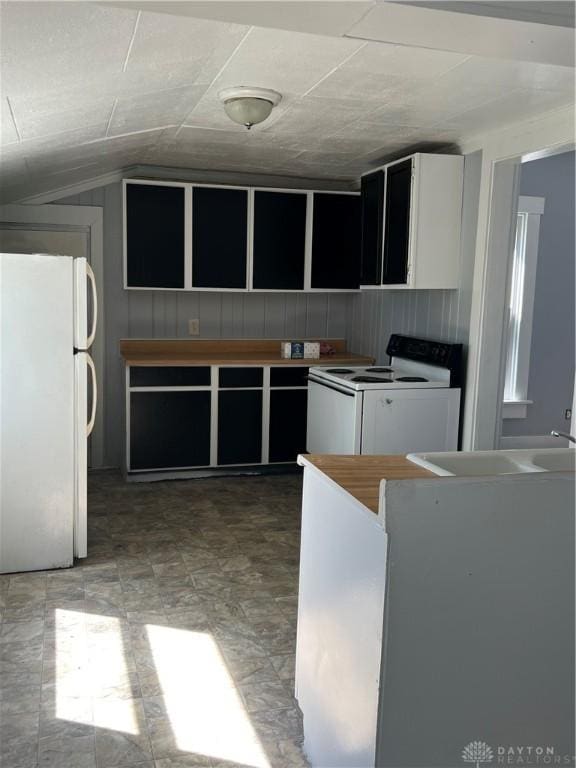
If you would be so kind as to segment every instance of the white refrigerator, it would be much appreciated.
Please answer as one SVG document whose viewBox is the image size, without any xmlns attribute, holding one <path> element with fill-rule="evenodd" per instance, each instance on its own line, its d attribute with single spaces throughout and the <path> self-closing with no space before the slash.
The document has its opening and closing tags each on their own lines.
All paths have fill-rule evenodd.
<svg viewBox="0 0 576 768">
<path fill-rule="evenodd" d="M 97 299 L 94 275 L 86 259 L 40 254 L 0 254 L 0 573 L 6 573 L 70 567 L 74 558 L 87 556 L 87 439 L 94 425 L 97 400 L 95 367 L 88 351 L 95 337 L 97 317 Z"/>
</svg>

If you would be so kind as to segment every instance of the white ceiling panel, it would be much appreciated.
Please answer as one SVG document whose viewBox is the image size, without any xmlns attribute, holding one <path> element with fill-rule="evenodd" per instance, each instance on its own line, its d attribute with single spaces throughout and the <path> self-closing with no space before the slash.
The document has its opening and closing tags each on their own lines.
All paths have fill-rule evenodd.
<svg viewBox="0 0 576 768">
<path fill-rule="evenodd" d="M 8 101 L 4 98 L 0 100 L 0 145 L 6 145 L 18 142 L 20 138 L 15 126 L 9 106 Z"/>
<path fill-rule="evenodd" d="M 246 34 L 248 28 L 243 26 L 153 13 L 144 13 L 140 17 L 126 66 L 127 76 L 145 73 L 151 84 L 149 90 L 162 87 L 166 88 L 197 83 L 209 84 L 215 77 Z"/>
<path fill-rule="evenodd" d="M 317 98 L 313 95 L 295 101 L 290 107 L 276 122 L 269 126 L 265 124 L 262 129 L 265 133 L 276 134 L 280 136 L 288 136 L 306 141 L 310 135 L 319 136 L 326 136 L 339 130 L 361 118 L 370 115 L 374 110 L 376 105 L 357 99 L 331 99 Z"/>
<path fill-rule="evenodd" d="M 4 199 L 16 192 L 26 195 L 131 165 L 168 165 L 175 168 L 267 173 L 312 178 L 353 179 L 383 160 L 417 148 L 451 146 L 479 133 L 556 108 L 573 99 L 574 71 L 566 67 L 492 59 L 444 51 L 293 32 L 142 10 L 129 6 L 68 2 L 0 2 L 1 134 L 0 170 Z M 226 86 L 259 86 L 279 90 L 283 99 L 267 121 L 249 132 L 228 119 L 217 94 Z"/>
<path fill-rule="evenodd" d="M 22 140 L 26 140 L 51 136 L 55 134 L 68 132 L 72 130 L 88 128 L 94 126 L 106 126 L 111 114 L 114 101 L 110 97 L 101 101 L 95 100 L 93 106 L 63 111 L 55 111 L 46 113 L 42 112 L 18 110 L 18 126 Z"/>
<path fill-rule="evenodd" d="M 470 57 L 456 68 L 452 74 L 466 82 L 473 85 L 492 84 L 497 83 L 505 88 L 525 88 L 534 89 L 565 90 L 573 92 L 574 88 L 574 68 L 564 67 L 526 62 L 506 62 L 501 60 L 478 57 Z"/>
<path fill-rule="evenodd" d="M 164 124 L 175 124 L 180 125 L 188 113 L 198 102 L 206 90 L 205 86 L 196 85 L 155 92 L 130 98 L 124 97 L 119 98 L 115 106 L 108 130 L 108 135 L 120 134 L 157 127 Z"/>
<path fill-rule="evenodd" d="M 468 59 L 468 56 L 445 51 L 441 51 L 422 48 L 418 49 L 392 45 L 368 42 L 355 53 L 344 66 L 345 69 L 391 76 L 397 76 L 407 80 L 412 79 L 430 80 L 439 77 Z"/>
<path fill-rule="evenodd" d="M 368 100 L 377 103 L 387 99 L 392 99 L 396 94 L 400 95 L 407 90 L 415 89 L 421 81 L 409 80 L 398 75 L 392 75 L 364 72 L 360 75 L 358 70 L 342 67 L 337 70 L 317 85 L 310 93 L 314 96 L 328 98 L 339 98 L 359 100 Z"/>
<path fill-rule="evenodd" d="M 33 94 L 70 88 L 74 85 L 88 87 L 97 85 L 105 74 L 121 72 L 138 13 L 129 10 L 108 8 L 87 3 L 49 2 L 4 2 L 0 9 L 0 64 L 2 71 L 2 87 L 10 92 L 18 91 Z"/>
<path fill-rule="evenodd" d="M 217 89 L 240 85 L 260 86 L 295 95 L 302 95 L 363 45 L 361 42 L 339 38 L 331 38 L 305 34 L 300 34 L 271 29 L 253 28 L 242 45 L 234 55 L 214 84 Z"/>
<path fill-rule="evenodd" d="M 239 126 L 235 129 L 232 128 L 232 124 L 229 120 L 227 127 L 231 130 L 212 130 L 194 126 L 182 126 L 178 133 L 170 138 L 171 143 L 184 151 L 188 151 L 192 147 L 197 144 L 213 144 L 217 146 L 224 144 L 236 146 L 246 143 L 257 135 L 254 131 L 248 131 Z"/>
<path fill-rule="evenodd" d="M 563 92 L 544 91 L 540 89 L 531 91 L 522 89 L 517 89 L 485 105 L 454 116 L 450 119 L 439 123 L 440 126 L 444 126 L 451 129 L 459 135 L 464 132 L 471 135 L 495 129 L 500 125 L 527 118 L 535 114 L 552 110 L 571 103 L 571 97 Z"/>
</svg>

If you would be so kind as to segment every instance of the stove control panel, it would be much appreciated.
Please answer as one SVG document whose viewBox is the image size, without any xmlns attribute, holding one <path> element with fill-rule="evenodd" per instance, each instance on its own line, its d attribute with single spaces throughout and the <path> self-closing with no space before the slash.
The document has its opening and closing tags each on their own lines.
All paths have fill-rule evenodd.
<svg viewBox="0 0 576 768">
<path fill-rule="evenodd" d="M 391 357 L 399 357 L 449 369 L 451 373 L 451 386 L 459 386 L 461 374 L 462 352 L 462 345 L 405 336 L 398 334 L 391 334 L 386 352 Z"/>
</svg>

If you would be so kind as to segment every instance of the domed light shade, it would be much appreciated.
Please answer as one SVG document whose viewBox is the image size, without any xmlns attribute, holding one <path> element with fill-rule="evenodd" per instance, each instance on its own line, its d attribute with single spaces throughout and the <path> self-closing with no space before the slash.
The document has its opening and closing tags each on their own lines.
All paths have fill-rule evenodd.
<svg viewBox="0 0 576 768">
<path fill-rule="evenodd" d="M 281 100 L 281 95 L 275 91 L 261 88 L 237 87 L 224 90 L 218 94 L 223 103 L 225 111 L 229 118 L 235 122 L 242 125 L 249 129 L 254 125 L 262 122 L 268 118 L 272 110 Z"/>
</svg>

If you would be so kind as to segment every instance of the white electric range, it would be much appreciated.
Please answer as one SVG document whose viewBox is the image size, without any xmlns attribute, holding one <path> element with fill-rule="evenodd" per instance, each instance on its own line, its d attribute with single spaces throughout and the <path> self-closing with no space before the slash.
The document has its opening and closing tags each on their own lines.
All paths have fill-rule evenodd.
<svg viewBox="0 0 576 768">
<path fill-rule="evenodd" d="M 399 454 L 428 451 L 452 451 L 457 449 L 460 400 L 459 382 L 462 346 L 392 334 L 387 349 L 391 364 L 368 367 L 311 367 L 309 372 L 307 431 L 307 450 L 311 453 L 350 454 Z"/>
</svg>

